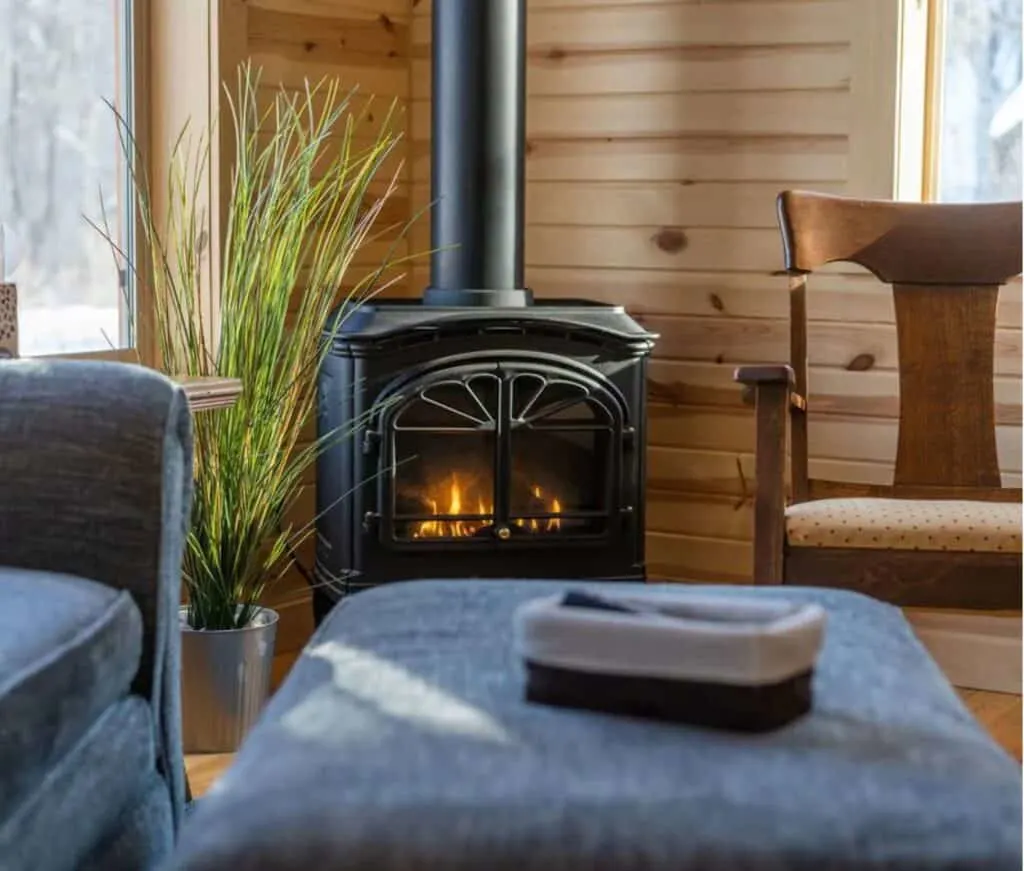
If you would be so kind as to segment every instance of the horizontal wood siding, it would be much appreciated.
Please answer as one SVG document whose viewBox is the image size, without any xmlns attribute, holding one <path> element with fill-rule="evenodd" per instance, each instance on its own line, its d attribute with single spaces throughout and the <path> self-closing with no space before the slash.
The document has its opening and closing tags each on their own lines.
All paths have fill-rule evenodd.
<svg viewBox="0 0 1024 871">
<path fill-rule="evenodd" d="M 541 297 L 587 297 L 625 304 L 640 321 L 662 335 L 651 367 L 648 520 L 648 571 L 652 578 L 737 581 L 750 578 L 754 419 L 730 379 L 736 363 L 782 361 L 788 354 L 788 302 L 773 200 L 786 187 L 864 195 L 885 184 L 885 166 L 872 170 L 873 153 L 864 148 L 864 95 L 879 73 L 865 47 L 860 0 L 739 0 L 652 2 L 637 0 L 529 0 L 527 137 L 526 250 L 528 282 Z M 895 451 L 898 398 L 892 295 L 853 267 L 834 267 L 812 280 L 808 303 L 810 320 L 811 472 L 818 476 L 875 484 L 890 482 Z M 1004 291 L 1000 306 L 996 371 L 1000 456 L 1006 484 L 1021 485 L 1021 292 L 1019 282 Z M 411 26 L 411 202 L 414 210 L 429 202 L 429 1 L 414 2 Z M 414 249 L 428 249 L 428 220 L 413 230 Z M 415 286 L 426 281 L 425 263 L 414 272 Z"/>
</svg>

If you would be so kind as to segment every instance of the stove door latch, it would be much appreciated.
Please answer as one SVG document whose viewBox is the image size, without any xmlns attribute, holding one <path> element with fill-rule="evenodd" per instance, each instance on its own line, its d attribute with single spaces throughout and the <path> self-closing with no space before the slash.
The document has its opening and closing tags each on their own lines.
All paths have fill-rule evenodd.
<svg viewBox="0 0 1024 871">
<path fill-rule="evenodd" d="M 362 454 L 367 455 L 373 454 L 376 452 L 381 439 L 380 431 L 368 429 L 363 432 Z"/>
<path fill-rule="evenodd" d="M 375 530 L 380 517 L 379 513 L 372 511 L 366 511 L 363 517 L 362 523 L 362 527 L 365 534 L 369 534 Z"/>
</svg>

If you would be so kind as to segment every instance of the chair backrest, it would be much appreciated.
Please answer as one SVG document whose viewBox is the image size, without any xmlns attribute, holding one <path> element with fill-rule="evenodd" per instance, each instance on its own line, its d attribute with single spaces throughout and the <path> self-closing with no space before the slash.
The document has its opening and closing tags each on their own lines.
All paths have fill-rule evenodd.
<svg viewBox="0 0 1024 871">
<path fill-rule="evenodd" d="M 986 488 L 1001 486 L 996 441 L 993 373 L 996 331 L 996 309 L 999 287 L 1022 270 L 1022 203 L 942 204 L 864 200 L 787 190 L 778 197 L 778 217 L 784 243 L 786 268 L 800 292 L 792 296 L 792 361 L 806 398 L 806 317 L 801 283 L 808 274 L 828 263 L 843 261 L 860 265 L 893 287 L 898 347 L 900 412 L 894 486 Z"/>
</svg>

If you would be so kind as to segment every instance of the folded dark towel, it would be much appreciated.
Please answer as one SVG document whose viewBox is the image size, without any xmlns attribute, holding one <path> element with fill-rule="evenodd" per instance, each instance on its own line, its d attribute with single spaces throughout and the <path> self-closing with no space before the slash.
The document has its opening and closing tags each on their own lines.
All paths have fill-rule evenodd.
<svg viewBox="0 0 1024 871">
<path fill-rule="evenodd" d="M 780 727 L 811 710 L 813 669 L 821 645 L 825 616 L 821 607 L 755 598 L 741 600 L 680 593 L 610 595 L 577 589 L 563 595 L 528 601 L 515 614 L 515 645 L 527 668 L 526 696 L 529 701 L 755 732 Z"/>
</svg>

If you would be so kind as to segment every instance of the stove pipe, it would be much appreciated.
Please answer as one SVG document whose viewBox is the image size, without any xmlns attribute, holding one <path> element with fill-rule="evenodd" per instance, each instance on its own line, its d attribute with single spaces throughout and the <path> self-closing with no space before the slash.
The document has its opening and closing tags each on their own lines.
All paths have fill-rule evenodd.
<svg viewBox="0 0 1024 871">
<path fill-rule="evenodd" d="M 459 306 L 521 307 L 532 303 L 532 292 L 523 287 L 523 192 L 524 188 L 526 0 L 433 0 L 432 41 L 432 169 L 431 286 L 423 293 L 426 305 Z"/>
</svg>

